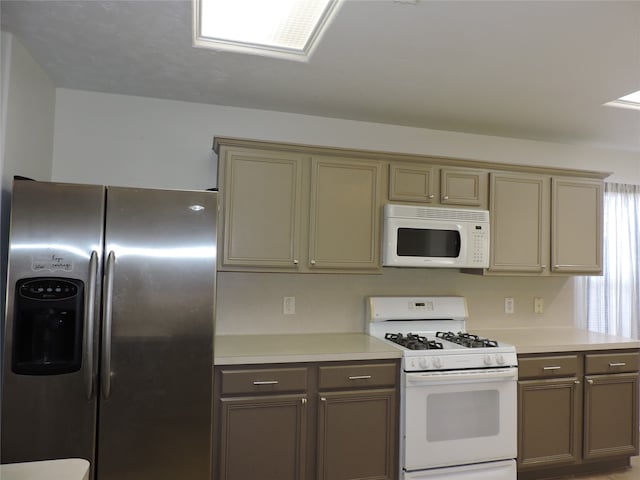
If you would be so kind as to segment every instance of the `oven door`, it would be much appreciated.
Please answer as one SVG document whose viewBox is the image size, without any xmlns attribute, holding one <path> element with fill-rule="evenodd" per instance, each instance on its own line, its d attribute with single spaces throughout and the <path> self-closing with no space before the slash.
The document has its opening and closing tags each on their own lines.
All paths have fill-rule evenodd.
<svg viewBox="0 0 640 480">
<path fill-rule="evenodd" d="M 403 425 L 403 467 L 405 471 L 411 471 L 516 458 L 517 450 L 517 367 L 500 369 L 488 369 L 465 371 L 404 373 Z"/>
</svg>

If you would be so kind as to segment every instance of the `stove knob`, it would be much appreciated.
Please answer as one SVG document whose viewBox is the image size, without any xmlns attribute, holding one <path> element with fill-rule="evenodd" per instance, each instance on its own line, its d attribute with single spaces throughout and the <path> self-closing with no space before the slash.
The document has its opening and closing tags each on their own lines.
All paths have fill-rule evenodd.
<svg viewBox="0 0 640 480">
<path fill-rule="evenodd" d="M 434 357 L 433 360 L 433 364 L 434 368 L 438 368 L 436 369 L 442 368 L 442 363 L 440 358 L 438 357 Z"/>
<path fill-rule="evenodd" d="M 424 369 L 426 369 L 428 366 L 428 359 L 425 357 L 423 357 L 419 359 L 420 367 Z"/>
<path fill-rule="evenodd" d="M 501 354 L 497 354 L 496 356 L 496 360 L 499 365 L 504 365 L 505 363 L 505 359 L 503 355 Z"/>
<path fill-rule="evenodd" d="M 409 365 L 412 370 L 416 368 L 416 363 L 415 359 L 410 359 L 409 361 Z"/>
<path fill-rule="evenodd" d="M 484 359 L 484 364 L 488 366 L 492 365 L 492 357 L 490 355 L 486 355 Z"/>
</svg>

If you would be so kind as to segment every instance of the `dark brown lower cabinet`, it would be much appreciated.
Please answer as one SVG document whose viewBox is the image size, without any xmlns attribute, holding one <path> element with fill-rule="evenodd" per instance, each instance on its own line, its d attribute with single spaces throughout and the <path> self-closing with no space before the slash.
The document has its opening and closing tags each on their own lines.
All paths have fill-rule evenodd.
<svg viewBox="0 0 640 480">
<path fill-rule="evenodd" d="M 258 478 L 268 480 L 295 480 L 304 478 L 306 450 L 307 398 L 303 395 L 271 395 L 260 397 L 236 398 L 224 398 L 220 400 L 221 433 L 220 480 L 246 480 L 252 478 Z"/>
<path fill-rule="evenodd" d="M 333 392 L 321 392 L 319 397 L 317 463 L 318 480 L 351 479 L 392 480 L 396 475 L 394 458 L 395 440 L 396 391 L 392 389 Z"/>
<path fill-rule="evenodd" d="M 398 361 L 339 362 L 216 367 L 214 383 L 214 480 L 246 480 L 254 478 L 267 480 L 397 480 L 399 367 Z"/>
<path fill-rule="evenodd" d="M 628 465 L 630 457 L 638 454 L 638 387 L 638 370 L 640 366 L 640 353 L 636 350 L 599 352 L 575 352 L 553 355 L 533 355 L 519 356 L 518 414 L 518 480 L 553 478 L 560 475 L 603 471 Z"/>
<path fill-rule="evenodd" d="M 518 465 L 520 470 L 542 466 L 571 464 L 580 460 L 580 430 L 582 390 L 580 383 L 575 377 L 554 379 L 520 381 L 518 386 L 519 410 L 519 422 Z"/>
<path fill-rule="evenodd" d="M 628 455 L 632 456 L 638 454 L 638 373 L 633 373 L 586 376 L 584 412 L 584 459 L 591 459 L 605 458 L 618 455 Z"/>
</svg>

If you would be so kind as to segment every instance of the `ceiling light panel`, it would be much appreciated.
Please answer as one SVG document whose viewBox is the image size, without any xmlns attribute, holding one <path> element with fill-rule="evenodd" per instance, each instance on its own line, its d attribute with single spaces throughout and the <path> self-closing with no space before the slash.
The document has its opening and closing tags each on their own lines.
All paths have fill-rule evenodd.
<svg viewBox="0 0 640 480">
<path fill-rule="evenodd" d="M 321 32 L 337 9 L 338 0 L 194 0 L 194 45 L 213 49 L 305 60 L 310 53 Z"/>
<path fill-rule="evenodd" d="M 609 102 L 605 103 L 605 105 L 618 107 L 625 108 L 636 109 L 640 110 L 640 90 L 621 97 L 616 100 Z"/>
</svg>

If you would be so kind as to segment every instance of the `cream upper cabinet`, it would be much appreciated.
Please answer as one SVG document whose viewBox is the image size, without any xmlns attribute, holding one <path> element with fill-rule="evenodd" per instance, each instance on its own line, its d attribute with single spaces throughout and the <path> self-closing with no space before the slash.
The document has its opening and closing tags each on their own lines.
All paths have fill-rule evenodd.
<svg viewBox="0 0 640 480">
<path fill-rule="evenodd" d="M 221 213 L 224 240 L 219 244 L 220 270 L 273 271 L 308 272 L 312 271 L 359 272 L 380 272 L 380 229 L 382 162 L 347 158 L 317 157 L 289 152 L 223 147 L 220 152 L 219 167 L 220 188 L 223 198 Z"/>
<path fill-rule="evenodd" d="M 467 273 L 494 275 L 593 275 L 602 273 L 603 195 L 605 173 L 590 171 L 535 167 L 430 157 L 226 138 L 216 138 L 213 149 L 218 153 L 218 171 L 220 198 L 218 269 L 233 271 L 356 273 L 381 273 L 382 206 L 385 202 L 490 209 L 490 266 L 486 269 L 465 269 Z"/>
<path fill-rule="evenodd" d="M 488 172 L 480 170 L 457 168 L 441 168 L 440 173 L 440 203 L 444 205 L 456 205 L 478 207 L 486 207 Z"/>
<path fill-rule="evenodd" d="M 478 207 L 486 207 L 488 172 L 478 169 L 449 167 L 442 167 L 417 163 L 413 164 L 392 162 L 389 168 L 389 200 L 391 201 Z"/>
<path fill-rule="evenodd" d="M 551 230 L 552 234 L 551 259 L 551 267 L 554 272 L 602 273 L 603 182 L 583 179 L 556 177 L 552 177 L 552 209 Z"/>
<path fill-rule="evenodd" d="M 391 163 L 389 170 L 389 201 L 432 203 L 437 203 L 435 187 L 436 183 L 434 179 L 436 172 L 436 168 L 430 165 L 410 164 Z"/>
<path fill-rule="evenodd" d="M 349 270 L 372 269 L 379 269 L 380 221 L 381 202 L 379 193 L 381 189 L 382 166 L 380 162 L 340 158 L 314 157 L 311 163 L 311 189 L 309 223 L 309 268 L 314 269 L 345 269 Z"/>
<path fill-rule="evenodd" d="M 489 272 L 551 274 L 597 274 L 602 272 L 602 224 L 603 184 L 602 180 L 514 173 L 492 173 L 490 182 L 491 254 Z"/>
<path fill-rule="evenodd" d="M 490 237 L 491 247 L 489 272 L 529 272 L 540 273 L 547 269 L 547 261 L 549 254 L 549 176 L 514 173 L 491 173 L 490 178 L 490 218 L 491 224 Z"/>
<path fill-rule="evenodd" d="M 302 183 L 305 157 L 300 155 L 275 152 L 267 152 L 238 149 L 228 149 L 221 153 L 219 173 L 223 183 L 221 190 L 223 195 L 224 237 L 221 266 L 272 267 L 283 269 L 297 270 L 299 263 L 299 246 L 301 234 L 301 214 L 303 194 L 303 187 Z"/>
</svg>

